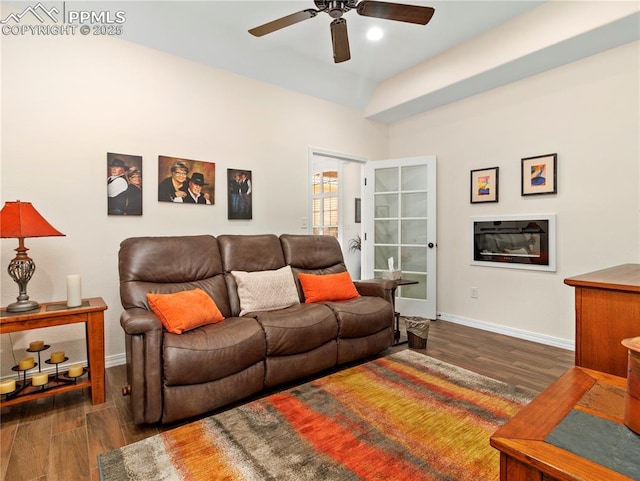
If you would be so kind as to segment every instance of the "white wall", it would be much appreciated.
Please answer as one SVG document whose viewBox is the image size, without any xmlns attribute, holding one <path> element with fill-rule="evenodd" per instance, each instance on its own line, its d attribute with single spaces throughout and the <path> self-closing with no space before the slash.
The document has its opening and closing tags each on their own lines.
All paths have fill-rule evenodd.
<svg viewBox="0 0 640 481">
<path fill-rule="evenodd" d="M 620 264 L 640 262 L 639 195 L 640 191 L 639 46 L 636 42 L 393 124 L 390 129 L 390 156 L 398 158 L 428 153 L 436 154 L 438 160 L 438 310 L 443 318 L 526 336 L 571 348 L 574 338 L 574 291 L 562 282 L 567 277 Z M 557 213 L 557 272 L 549 273 L 469 265 L 470 217 L 526 213 Z M 558 195 L 520 196 L 521 157 L 558 153 Z M 500 167 L 499 204 L 469 204 L 470 170 L 494 166 Z M 469 298 L 471 286 L 478 288 L 478 299 Z"/>
<path fill-rule="evenodd" d="M 2 138 L 1 199 L 29 201 L 67 237 L 27 239 L 26 244 L 38 268 L 27 289 L 31 298 L 42 302 L 66 299 L 65 275 L 76 272 L 82 276 L 84 297 L 102 296 L 109 307 L 105 314 L 107 365 L 123 360 L 124 338 L 118 321 L 121 310 L 118 291 L 117 254 L 120 241 L 130 236 L 241 233 L 302 233 L 300 219 L 307 216 L 309 146 L 359 157 L 380 158 L 388 155 L 388 126 L 365 120 L 360 112 L 151 50 L 122 40 L 78 35 L 67 37 L 2 37 L 2 86 L 1 90 Z M 157 159 L 159 154 L 216 163 L 216 200 L 212 207 L 157 203 Z M 143 155 L 144 216 L 140 217 L 106 216 L 106 152 Z M 238 168 L 252 170 L 254 187 L 253 221 L 227 221 L 226 168 Z M 44 333 L 12 333 L 12 344 L 23 347 L 36 337 L 53 344 L 84 337 L 82 326 L 51 329 Z M 17 239 L 2 239 L 1 305 L 14 302 L 19 290 L 4 270 L 14 255 Z M 2 335 L 3 373 L 12 366 L 8 335 Z"/>
</svg>

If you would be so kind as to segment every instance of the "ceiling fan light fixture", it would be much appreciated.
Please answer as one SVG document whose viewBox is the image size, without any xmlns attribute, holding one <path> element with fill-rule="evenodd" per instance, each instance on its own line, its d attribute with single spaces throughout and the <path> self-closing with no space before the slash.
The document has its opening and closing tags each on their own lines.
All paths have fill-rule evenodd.
<svg viewBox="0 0 640 481">
<path fill-rule="evenodd" d="M 343 15 L 354 8 L 358 14 L 365 17 L 370 17 L 416 24 L 425 25 L 429 22 L 434 13 L 434 9 L 430 7 L 400 4 L 387 1 L 367 0 L 313 0 L 317 9 L 308 9 L 285 16 L 249 30 L 250 34 L 259 37 L 314 17 L 319 13 L 325 12 L 333 19 L 330 25 L 334 58 L 336 64 L 350 59 L 350 50 L 346 22 Z M 375 26 L 367 34 L 367 38 L 372 42 L 379 41 L 383 36 L 383 30 Z"/>
<path fill-rule="evenodd" d="M 384 35 L 384 34 L 383 30 L 379 27 L 375 26 L 370 28 L 367 32 L 366 36 L 369 41 L 376 42 L 382 39 Z"/>
</svg>

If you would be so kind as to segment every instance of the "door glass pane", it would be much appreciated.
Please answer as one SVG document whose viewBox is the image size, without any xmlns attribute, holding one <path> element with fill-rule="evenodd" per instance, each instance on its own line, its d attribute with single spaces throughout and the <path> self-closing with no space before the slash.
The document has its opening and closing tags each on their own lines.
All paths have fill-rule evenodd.
<svg viewBox="0 0 640 481">
<path fill-rule="evenodd" d="M 325 227 L 323 230 L 323 234 L 335 237 L 339 236 L 338 235 L 338 227 Z"/>
<path fill-rule="evenodd" d="M 401 194 L 402 210 L 402 217 L 427 217 L 427 192 L 421 193 Z"/>
<path fill-rule="evenodd" d="M 404 286 L 400 286 L 398 295 L 399 297 L 416 299 L 425 300 L 427 299 L 427 275 L 421 274 L 403 274 L 403 279 L 412 280 L 417 280 L 419 284 Z"/>
<path fill-rule="evenodd" d="M 375 259 L 374 270 L 388 270 L 388 259 L 393 256 L 394 260 L 394 266 L 398 267 L 398 248 L 395 246 L 375 246 L 374 251 Z M 382 275 L 376 272 L 376 277 L 380 277 Z"/>
<path fill-rule="evenodd" d="M 418 244 L 425 245 L 427 242 L 427 220 L 403 220 L 401 223 L 401 229 L 402 233 L 401 240 L 401 244 Z"/>
<path fill-rule="evenodd" d="M 327 171 L 323 173 L 323 192 L 326 193 L 336 192 L 338 189 L 337 180 L 338 182 L 338 175 L 337 171 Z"/>
<path fill-rule="evenodd" d="M 398 221 L 394 220 L 390 221 L 385 221 L 381 220 L 375 222 L 375 233 L 374 240 L 375 244 L 399 244 L 398 227 Z"/>
<path fill-rule="evenodd" d="M 399 190 L 399 170 L 396 168 L 384 168 L 375 170 L 375 192 L 393 192 Z"/>
<path fill-rule="evenodd" d="M 324 207 L 323 212 L 323 224 L 325 225 L 338 226 L 338 197 L 325 197 L 323 200 Z"/>
<path fill-rule="evenodd" d="M 314 172 L 313 175 L 312 180 L 312 184 L 313 194 L 317 194 L 321 191 L 320 187 L 321 183 L 321 174 L 318 172 Z"/>
<path fill-rule="evenodd" d="M 399 214 L 398 209 L 398 194 L 379 194 L 374 196 L 375 202 L 375 218 L 397 218 Z"/>
<path fill-rule="evenodd" d="M 426 165 L 419 165 L 417 166 L 406 166 L 401 168 L 402 172 L 402 191 L 413 190 L 427 190 L 428 186 L 428 169 Z"/>
<path fill-rule="evenodd" d="M 427 253 L 425 247 L 401 247 L 401 268 L 404 272 L 408 271 L 427 272 Z"/>
</svg>

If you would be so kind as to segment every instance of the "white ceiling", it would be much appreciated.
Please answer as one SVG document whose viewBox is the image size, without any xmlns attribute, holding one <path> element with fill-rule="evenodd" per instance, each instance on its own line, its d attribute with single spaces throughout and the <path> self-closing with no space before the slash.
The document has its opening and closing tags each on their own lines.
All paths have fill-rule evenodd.
<svg viewBox="0 0 640 481">
<path fill-rule="evenodd" d="M 293 13 L 315 7 L 313 0 L 245 0 L 225 1 L 211 0 L 189 1 L 144 0 L 112 1 L 70 1 L 42 2 L 73 10 L 124 12 L 126 18 L 120 38 L 218 68 L 340 104 L 360 109 L 366 117 L 384 122 L 392 122 L 529 76 L 640 38 L 640 2 L 633 0 L 571 1 L 521 0 L 401 0 L 399 2 L 433 7 L 436 13 L 426 26 L 365 17 L 352 10 L 346 13 L 352 60 L 338 64 L 333 63 L 330 29 L 331 18 L 325 13 L 259 38 L 248 34 L 249 29 Z M 457 57 L 452 68 L 462 72 L 469 63 L 484 62 L 486 37 L 494 38 L 490 48 L 498 47 L 505 28 L 511 32 L 511 42 L 519 42 L 532 34 L 541 40 L 541 48 L 458 82 L 376 109 L 371 107 L 384 87 L 420 67 L 426 77 L 413 79 L 421 85 L 437 73 L 430 70 L 432 62 L 464 49 L 474 57 L 463 63 Z M 364 36 L 368 28 L 375 25 L 383 29 L 386 36 L 377 43 L 368 42 Z M 20 9 L 36 0 L 2 1 Z M 559 37 L 553 45 L 545 45 L 550 36 Z M 586 30 L 578 28 L 582 22 L 590 26 Z M 601 19 L 601 25 L 594 25 L 594 19 Z M 403 92 L 403 87 L 395 86 L 396 92 Z"/>
<path fill-rule="evenodd" d="M 427 26 L 363 17 L 353 10 L 346 13 L 352 59 L 339 65 L 333 62 L 329 24 L 332 19 L 324 13 L 305 21 L 259 38 L 248 34 L 249 29 L 292 13 L 315 7 L 313 0 L 263 1 L 237 1 L 155 1 L 109 2 L 108 10 L 120 9 L 126 12 L 126 22 L 122 38 L 199 62 L 342 104 L 364 109 L 378 83 L 546 2 L 543 1 L 441 1 L 402 0 L 400 2 L 435 7 L 435 14 Z M 365 39 L 366 29 L 375 25 L 381 27 L 386 35 L 377 44 Z M 98 4 L 91 2 L 90 7 L 95 10 Z"/>
</svg>

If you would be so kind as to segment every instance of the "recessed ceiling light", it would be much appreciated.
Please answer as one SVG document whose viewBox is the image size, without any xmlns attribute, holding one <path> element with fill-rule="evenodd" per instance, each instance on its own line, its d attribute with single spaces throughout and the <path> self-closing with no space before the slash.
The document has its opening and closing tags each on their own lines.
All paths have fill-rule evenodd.
<svg viewBox="0 0 640 481">
<path fill-rule="evenodd" d="M 372 27 L 368 30 L 367 35 L 367 39 L 371 41 L 378 41 L 382 38 L 384 34 L 381 28 L 377 27 Z"/>
</svg>

